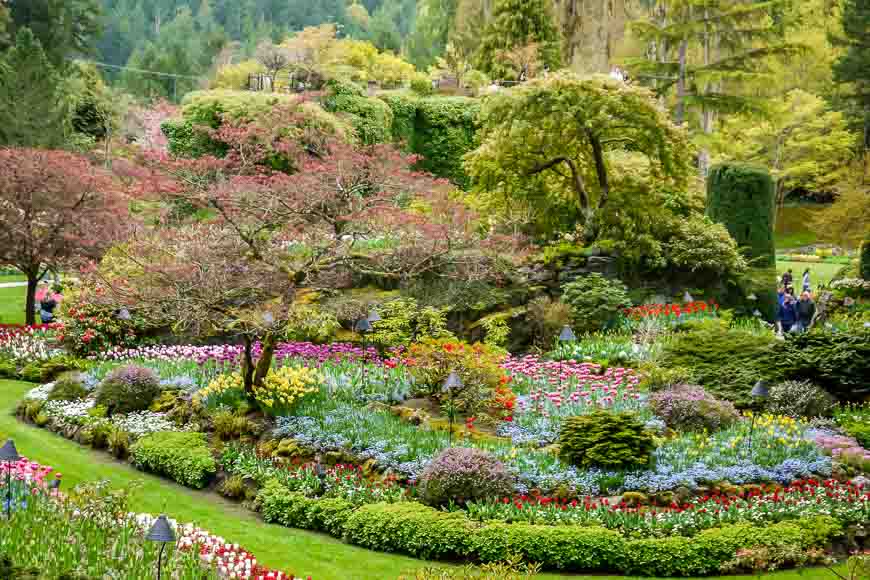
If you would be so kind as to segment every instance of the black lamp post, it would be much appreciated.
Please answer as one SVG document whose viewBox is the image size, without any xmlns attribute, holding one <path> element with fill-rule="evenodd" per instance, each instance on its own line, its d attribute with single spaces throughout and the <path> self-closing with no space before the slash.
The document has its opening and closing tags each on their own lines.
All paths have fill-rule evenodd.
<svg viewBox="0 0 870 580">
<path fill-rule="evenodd" d="M 753 387 L 750 394 L 753 399 L 758 400 L 765 400 L 769 395 L 769 390 L 766 381 L 759 379 Z M 750 432 L 749 443 L 749 457 L 751 458 L 755 418 L 757 414 L 753 411 L 752 415 Z"/>
<path fill-rule="evenodd" d="M 8 520 L 11 512 L 11 504 L 12 500 L 11 491 L 11 472 L 12 464 L 18 462 L 21 458 L 17 451 L 13 440 L 9 439 L 0 450 L 0 461 L 6 464 L 7 473 L 6 482 L 6 516 Z"/>
<path fill-rule="evenodd" d="M 448 376 L 443 386 L 443 392 L 447 393 L 449 398 L 448 417 L 449 424 L 448 437 L 448 445 L 452 448 L 452 436 L 454 419 L 455 415 L 454 396 L 455 392 L 463 387 L 463 384 L 459 375 L 455 372 L 451 372 Z"/>
<path fill-rule="evenodd" d="M 157 579 L 161 580 L 162 564 L 162 555 L 167 543 L 174 543 L 176 538 L 174 533 L 165 515 L 160 515 L 154 523 L 145 538 L 147 541 L 158 542 L 161 544 L 158 560 Z"/>
<path fill-rule="evenodd" d="M 565 325 L 561 331 L 558 338 L 560 350 L 565 343 L 576 341 L 576 336 L 569 326 Z M 559 357 L 559 386 L 561 390 L 563 364 L 563 354 L 560 352 Z"/>
</svg>

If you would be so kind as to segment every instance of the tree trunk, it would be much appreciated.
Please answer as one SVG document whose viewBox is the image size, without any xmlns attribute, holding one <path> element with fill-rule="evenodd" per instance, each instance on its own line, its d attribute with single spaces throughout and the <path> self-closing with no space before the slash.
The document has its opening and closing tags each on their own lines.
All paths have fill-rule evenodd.
<svg viewBox="0 0 870 580">
<path fill-rule="evenodd" d="M 35 309 L 36 303 L 35 296 L 39 280 L 39 273 L 38 272 L 27 272 L 26 306 L 25 321 L 27 325 L 34 325 L 36 322 Z"/>
<path fill-rule="evenodd" d="M 681 40 L 679 47 L 679 67 L 677 85 L 677 92 L 676 121 L 676 125 L 682 125 L 684 121 L 685 109 L 686 72 L 687 50 L 688 40 Z"/>
<path fill-rule="evenodd" d="M 254 365 L 253 360 L 253 343 L 252 338 L 246 335 L 243 337 L 244 345 L 244 351 L 243 356 L 242 371 L 244 390 L 247 395 L 252 396 L 253 390 Z"/>
<path fill-rule="evenodd" d="M 253 380 L 253 385 L 261 385 L 271 367 L 274 353 L 277 343 L 277 337 L 274 333 L 270 332 L 266 334 L 262 343 L 262 352 L 257 362 Z"/>
</svg>

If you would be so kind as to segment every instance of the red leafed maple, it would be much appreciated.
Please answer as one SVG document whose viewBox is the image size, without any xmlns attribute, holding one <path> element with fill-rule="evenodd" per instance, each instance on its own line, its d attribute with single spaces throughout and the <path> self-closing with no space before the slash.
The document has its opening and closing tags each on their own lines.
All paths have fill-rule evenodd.
<svg viewBox="0 0 870 580">
<path fill-rule="evenodd" d="M 214 135 L 229 149 L 224 157 L 179 158 L 149 154 L 133 172 L 143 193 L 158 194 L 169 206 L 207 210 L 214 217 L 208 221 L 186 220 L 176 214 L 167 214 L 162 227 L 139 231 L 123 249 L 129 261 L 123 279 L 96 272 L 107 296 L 155 321 L 198 333 L 236 333 L 247 346 L 244 373 L 246 389 L 262 380 L 271 362 L 271 350 L 285 329 L 297 287 L 327 285 L 326 280 L 357 275 L 400 281 L 423 275 L 470 279 L 492 277 L 512 240 L 488 236 L 476 215 L 457 199 L 448 183 L 412 169 L 414 159 L 389 146 L 356 147 L 300 122 L 299 111 L 275 110 L 268 124 L 228 122 Z M 253 341 L 263 341 L 263 355 L 255 366 L 250 354 Z M 279 128 L 304 126 L 303 134 Z"/>
<path fill-rule="evenodd" d="M 122 189 L 110 174 L 94 166 L 84 157 L 68 152 L 18 148 L 0 149 L 0 264 L 9 264 L 21 270 L 27 277 L 26 322 L 31 325 L 35 322 L 34 305 L 38 280 L 50 269 L 57 269 L 79 260 L 98 258 L 103 250 L 121 235 L 127 221 L 128 203 Z"/>
</svg>

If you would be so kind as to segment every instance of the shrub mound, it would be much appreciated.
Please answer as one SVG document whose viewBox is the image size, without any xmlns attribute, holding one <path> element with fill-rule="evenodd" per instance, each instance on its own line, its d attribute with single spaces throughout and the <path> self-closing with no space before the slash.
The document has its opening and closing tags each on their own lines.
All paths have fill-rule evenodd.
<svg viewBox="0 0 870 580">
<path fill-rule="evenodd" d="M 76 373 L 65 373 L 57 379 L 47 399 L 48 400 L 58 400 L 71 401 L 83 398 L 89 393 Z"/>
<path fill-rule="evenodd" d="M 160 393 L 162 389 L 157 375 L 150 369 L 134 365 L 128 365 L 113 370 L 99 385 L 96 397 L 96 404 L 105 406 L 110 414 L 115 413 L 128 413 L 146 410 Z"/>
<path fill-rule="evenodd" d="M 770 413 L 785 415 L 796 418 L 807 417 L 830 416 L 833 410 L 835 403 L 834 399 L 825 391 L 809 381 L 784 381 L 771 386 L 766 408 Z"/>
<path fill-rule="evenodd" d="M 563 301 L 570 305 L 575 329 L 584 332 L 593 332 L 606 327 L 613 322 L 622 308 L 631 306 L 631 301 L 625 287 L 621 282 L 608 279 L 597 273 L 593 273 L 563 285 Z"/>
<path fill-rule="evenodd" d="M 729 402 L 717 399 L 708 393 L 701 386 L 678 384 L 667 389 L 653 394 L 650 398 L 650 404 L 655 414 L 662 419 L 672 429 L 684 431 L 714 431 L 728 426 L 738 419 L 739 415 L 735 407 Z"/>
<path fill-rule="evenodd" d="M 503 464 L 487 452 L 472 448 L 451 448 L 443 451 L 426 466 L 420 478 L 420 485 L 422 496 L 425 502 L 434 506 L 446 505 L 451 501 L 462 504 L 467 501 L 510 495 L 514 488 L 512 475 Z"/>
<path fill-rule="evenodd" d="M 195 488 L 204 488 L 209 480 L 216 472 L 216 463 L 207 444 L 205 433 L 159 432 L 147 435 L 138 440 L 130 449 L 132 463 L 138 468 L 167 476 L 184 485 Z"/>
<path fill-rule="evenodd" d="M 644 466 L 648 465 L 654 446 L 653 437 L 637 419 L 629 413 L 616 414 L 605 411 L 597 411 L 588 415 L 570 417 L 564 421 L 560 435 L 560 455 L 566 462 L 585 467 L 595 466 L 615 469 Z"/>
</svg>

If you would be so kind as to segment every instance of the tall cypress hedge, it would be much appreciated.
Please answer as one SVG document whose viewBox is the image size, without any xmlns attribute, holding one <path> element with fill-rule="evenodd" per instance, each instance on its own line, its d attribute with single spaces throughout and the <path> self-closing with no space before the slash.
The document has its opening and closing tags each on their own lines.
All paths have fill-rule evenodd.
<svg viewBox="0 0 870 580">
<path fill-rule="evenodd" d="M 764 168 L 746 164 L 726 163 L 711 168 L 707 184 L 707 215 L 712 219 L 723 224 L 741 247 L 746 250 L 754 268 L 775 267 L 776 261 L 773 231 L 775 204 L 775 185 L 770 173 Z"/>
</svg>

